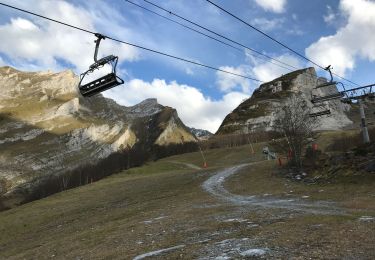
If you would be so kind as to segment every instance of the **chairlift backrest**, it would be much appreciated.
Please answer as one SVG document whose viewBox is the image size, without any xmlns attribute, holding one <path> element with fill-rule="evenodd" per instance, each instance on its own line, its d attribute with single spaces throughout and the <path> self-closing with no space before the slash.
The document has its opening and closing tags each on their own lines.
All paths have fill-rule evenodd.
<svg viewBox="0 0 375 260">
<path fill-rule="evenodd" d="M 333 76 L 331 70 L 331 65 L 330 65 L 325 68 L 323 69 L 329 72 L 330 76 L 330 81 L 326 82 L 316 86 L 315 89 L 322 88 L 322 87 L 326 87 L 330 86 L 335 85 L 338 83 L 334 81 L 333 80 Z"/>
</svg>

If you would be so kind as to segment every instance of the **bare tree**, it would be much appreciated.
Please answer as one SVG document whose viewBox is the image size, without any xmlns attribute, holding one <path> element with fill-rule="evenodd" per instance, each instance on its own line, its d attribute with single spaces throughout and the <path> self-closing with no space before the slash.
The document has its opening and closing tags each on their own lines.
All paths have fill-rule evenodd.
<svg viewBox="0 0 375 260">
<path fill-rule="evenodd" d="M 284 104 L 277 113 L 276 119 L 272 127 L 275 133 L 275 137 L 270 144 L 280 152 L 291 155 L 291 164 L 301 170 L 302 168 L 302 156 L 307 144 L 314 138 L 316 138 L 316 132 L 313 131 L 317 127 L 318 119 L 310 116 L 312 109 L 307 106 L 306 101 L 293 95 L 292 97 L 288 98 Z"/>
</svg>

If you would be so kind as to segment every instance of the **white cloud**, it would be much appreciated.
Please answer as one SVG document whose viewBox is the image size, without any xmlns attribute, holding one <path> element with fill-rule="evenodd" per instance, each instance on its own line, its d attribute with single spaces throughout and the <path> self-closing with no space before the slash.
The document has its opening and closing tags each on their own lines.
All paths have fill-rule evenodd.
<svg viewBox="0 0 375 260">
<path fill-rule="evenodd" d="M 127 106 L 135 105 L 147 98 L 157 98 L 160 104 L 176 108 L 181 119 L 187 126 L 206 129 L 212 132 L 216 131 L 222 122 L 225 116 L 240 104 L 244 99 L 250 96 L 239 92 L 231 92 L 226 94 L 219 100 L 214 100 L 205 96 L 199 89 L 186 85 L 181 85 L 174 81 L 169 83 L 159 79 L 155 79 L 151 82 L 146 82 L 139 79 L 133 79 L 121 86 L 103 93 L 106 97 L 114 98 L 118 103 Z"/>
<path fill-rule="evenodd" d="M 262 61 L 262 62 L 256 60 L 255 65 L 253 69 L 253 73 L 255 77 L 263 81 L 267 82 L 272 80 L 284 74 L 291 72 L 290 70 L 284 69 L 285 65 L 280 65 L 284 67 L 281 67 L 276 65 L 272 63 Z M 303 68 L 303 64 L 296 58 L 295 57 L 288 54 L 286 54 L 274 58 L 282 62 L 293 66 L 296 68 Z"/>
<path fill-rule="evenodd" d="M 327 13 L 323 18 L 325 22 L 329 24 L 333 22 L 336 18 L 336 14 L 333 10 L 331 6 L 328 5 L 327 8 Z"/>
<path fill-rule="evenodd" d="M 309 46 L 306 50 L 306 55 L 311 59 L 323 65 L 323 66 L 332 65 L 336 73 L 344 75 L 349 71 L 354 69 L 357 58 L 363 58 L 371 61 L 375 61 L 375 5 L 375 1 L 365 0 L 359 0 L 355 1 L 349 0 L 341 0 L 340 5 L 340 9 L 343 14 L 347 16 L 347 24 L 338 30 L 335 35 L 325 37 L 321 37 L 318 41 Z"/>
<path fill-rule="evenodd" d="M 252 20 L 252 24 L 255 26 L 256 26 L 265 31 L 270 31 L 279 28 L 281 28 L 283 24 L 285 21 L 285 19 L 279 19 L 281 18 L 273 19 L 260 18 L 256 18 Z"/>
<path fill-rule="evenodd" d="M 185 69 L 185 73 L 188 75 L 194 75 L 194 72 L 191 68 L 187 67 Z"/>
<path fill-rule="evenodd" d="M 237 76 L 222 72 L 221 73 L 220 71 L 216 73 L 217 78 L 216 83 L 217 83 L 220 90 L 224 92 L 229 92 L 239 88 L 243 91 L 241 92 L 250 93 L 250 79 L 248 79 Z M 251 67 L 247 65 L 241 65 L 237 67 L 224 66 L 219 68 L 223 70 L 233 73 L 246 76 L 251 76 Z"/>
<path fill-rule="evenodd" d="M 40 68 L 57 70 L 61 69 L 59 60 L 62 60 L 69 64 L 73 65 L 77 70 L 82 71 L 88 68 L 89 65 L 93 63 L 93 53 L 95 36 L 47 21 L 39 19 L 32 20 L 19 17 L 11 18 L 11 21 L 0 26 L 0 34 L 8 36 L 0 40 L 0 52 L 8 56 L 11 61 L 15 64 L 22 64 L 27 67 L 28 63 L 30 69 Z M 29 1 L 22 3 L 23 7 L 42 14 L 47 14 L 51 17 L 90 30 L 95 31 L 96 16 L 90 12 L 82 8 L 63 1 Z M 102 53 L 107 55 L 112 54 L 119 55 L 122 61 L 127 60 L 133 60 L 138 57 L 138 53 L 134 48 L 106 40 L 102 42 L 101 49 Z"/>
<path fill-rule="evenodd" d="M 255 2 L 265 10 L 277 13 L 281 13 L 284 12 L 287 1 L 285 0 L 255 0 Z"/>
</svg>

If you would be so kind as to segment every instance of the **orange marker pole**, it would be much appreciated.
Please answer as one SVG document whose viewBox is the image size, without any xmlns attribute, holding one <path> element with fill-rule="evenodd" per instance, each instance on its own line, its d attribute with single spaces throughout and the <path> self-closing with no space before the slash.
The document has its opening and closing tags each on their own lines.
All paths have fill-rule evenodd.
<svg viewBox="0 0 375 260">
<path fill-rule="evenodd" d="M 207 168 L 207 163 L 202 150 L 199 144 L 198 146 L 203 159 L 203 168 Z"/>
</svg>

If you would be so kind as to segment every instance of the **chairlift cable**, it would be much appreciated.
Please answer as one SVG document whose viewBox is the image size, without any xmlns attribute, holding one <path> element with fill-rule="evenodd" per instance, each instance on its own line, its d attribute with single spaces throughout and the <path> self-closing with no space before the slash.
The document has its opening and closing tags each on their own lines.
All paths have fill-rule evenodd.
<svg viewBox="0 0 375 260">
<path fill-rule="evenodd" d="M 225 73 L 240 77 L 245 78 L 262 83 L 264 83 L 263 81 L 253 78 L 238 74 L 223 70 L 210 66 L 192 61 L 175 56 L 164 53 L 147 48 L 133 44 L 123 41 L 115 39 L 111 37 L 106 36 L 106 38 L 128 45 L 142 49 L 162 55 L 172 58 L 180 60 L 200 66 L 208 68 L 219 71 Z M 13 9 L 29 14 L 35 16 L 60 24 L 78 30 L 95 35 L 96 33 L 92 31 L 72 25 L 52 18 L 42 15 L 23 9 L 10 5 L 3 3 L 0 2 L 0 5 Z M 285 64 L 289 66 L 291 65 Z M 147 2 L 149 1 L 144 0 Z M 148 3 L 152 4 L 151 2 Z M 262 53 L 259 54 L 263 55 Z"/>
<path fill-rule="evenodd" d="M 155 53 L 172 58 L 183 61 L 189 63 L 207 68 L 221 72 L 225 73 L 244 78 L 248 79 L 262 83 L 264 83 L 265 82 L 255 78 L 254 78 L 239 74 L 220 69 L 215 67 L 197 62 L 183 58 L 179 57 L 169 54 L 155 50 L 145 47 L 135 44 L 120 40 L 113 38 L 107 36 L 107 38 L 117 42 L 125 44 L 131 46 L 148 51 Z"/>
<path fill-rule="evenodd" d="M 217 4 L 214 3 L 210 0 L 206 0 L 207 2 L 236 19 L 243 23 L 251 28 L 256 31 L 275 42 L 300 57 L 311 63 L 324 70 L 324 67 L 315 62 L 303 55 L 273 37 L 259 29 L 245 21 L 239 17 L 223 8 Z M 349 82 L 355 85 L 360 86 L 360 85 L 354 82 L 334 73 L 333 74 L 339 78 Z"/>
<path fill-rule="evenodd" d="M 258 82 L 263 83 L 265 83 L 264 82 L 258 79 L 239 74 L 228 71 L 221 69 L 208 65 L 190 60 L 169 54 L 149 48 L 138 45 L 114 38 L 107 36 L 102 34 L 104 37 L 113 41 L 117 42 L 131 46 L 151 52 L 178 60 L 182 61 L 199 66 L 207 68 L 228 74 L 244 78 Z M 97 33 L 92 31 L 75 26 L 61 21 L 44 16 L 30 11 L 26 10 L 0 2 L 0 5 L 26 13 L 60 24 L 68 27 L 88 33 L 95 35 L 97 35 Z"/>
<path fill-rule="evenodd" d="M 123 0 L 125 1 L 144 10 L 160 17 L 174 23 L 179 25 L 187 29 L 195 32 L 213 40 L 237 50 L 243 52 L 243 49 L 223 41 L 219 39 L 202 32 L 184 24 L 172 19 L 158 13 L 150 9 L 133 2 L 129 0 Z M 270 63 L 290 71 L 294 70 L 289 68 L 281 65 L 277 63 L 272 62 L 267 56 L 263 58 L 264 54 L 256 54 L 260 56 L 254 56 L 263 60 Z M 279 62 L 281 61 L 279 61 L 275 59 L 275 61 Z M 288 64 L 284 65 L 290 66 L 292 66 Z M 298 68 L 294 67 L 292 68 L 296 69 Z"/>
<path fill-rule="evenodd" d="M 151 13 L 169 21 L 179 25 L 185 28 L 195 32 L 209 38 L 219 42 L 228 46 L 232 48 L 237 50 L 241 51 L 243 50 L 235 46 L 225 42 L 221 40 L 204 33 L 193 28 L 184 24 L 169 18 L 154 11 L 150 9 L 133 2 L 129 0 L 123 0 L 129 3 Z"/>
<path fill-rule="evenodd" d="M 201 25 L 182 16 L 164 8 L 164 7 L 147 0 L 143 0 L 147 3 L 155 7 L 168 13 L 169 14 L 177 17 L 204 30 L 216 35 L 226 40 L 236 44 L 250 51 L 274 61 L 298 70 L 299 68 L 274 58 L 261 52 L 247 46 L 241 43 L 231 39 L 206 27 Z"/>
<path fill-rule="evenodd" d="M 159 5 L 148 0 L 143 1 L 163 11 L 180 19 L 200 28 L 206 31 L 216 35 L 226 40 L 236 44 L 250 51 L 266 58 L 267 58 L 266 62 L 270 62 L 270 63 L 290 71 L 298 70 L 301 68 L 298 68 L 285 62 L 279 60 L 271 57 L 261 52 L 247 46 L 241 43 L 221 34 L 214 31 L 191 20 L 169 10 Z M 312 79 L 317 77 L 317 75 L 312 73 L 307 73 Z M 281 64 L 292 68 L 295 70 L 293 70 L 280 65 Z M 275 63 L 274 63 L 270 61 L 274 61 L 280 63 L 280 64 Z M 127 0 L 126 0 L 124 1 L 131 2 Z"/>
<path fill-rule="evenodd" d="M 85 29 L 72 25 L 47 17 L 30 11 L 13 6 L 3 3 L 0 2 L 0 5 L 6 6 L 6 7 L 20 11 L 26 13 L 39 17 L 45 19 L 49 20 L 53 22 L 61 24 L 69 27 L 95 35 L 95 32 Z"/>
</svg>

